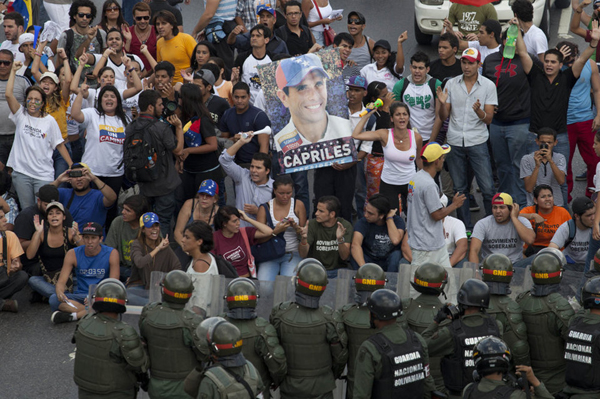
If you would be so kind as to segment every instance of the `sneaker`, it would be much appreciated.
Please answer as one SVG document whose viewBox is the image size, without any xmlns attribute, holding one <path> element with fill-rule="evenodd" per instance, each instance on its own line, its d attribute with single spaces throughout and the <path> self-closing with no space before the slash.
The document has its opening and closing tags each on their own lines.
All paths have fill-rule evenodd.
<svg viewBox="0 0 600 399">
<path fill-rule="evenodd" d="M 7 312 L 17 313 L 18 311 L 18 304 L 17 300 L 10 299 L 6 299 L 3 305 L 1 310 Z"/>
<path fill-rule="evenodd" d="M 70 322 L 72 321 L 72 317 L 71 313 L 60 311 L 56 311 L 52 314 L 51 319 L 51 321 L 55 324 L 59 324 L 63 323 Z"/>
<path fill-rule="evenodd" d="M 576 176 L 575 179 L 577 181 L 587 181 L 587 171 L 585 171 L 585 172 L 581 174 Z"/>
<path fill-rule="evenodd" d="M 472 194 L 469 195 L 470 211 L 472 212 L 476 212 L 480 211 L 480 207 L 477 203 L 476 199 L 475 198 Z"/>
</svg>

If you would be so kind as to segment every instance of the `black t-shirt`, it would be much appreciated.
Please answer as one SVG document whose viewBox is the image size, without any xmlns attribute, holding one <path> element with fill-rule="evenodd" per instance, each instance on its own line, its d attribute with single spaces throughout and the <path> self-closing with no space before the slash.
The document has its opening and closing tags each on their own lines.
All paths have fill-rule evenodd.
<svg viewBox="0 0 600 399">
<path fill-rule="evenodd" d="M 221 117 L 222 117 L 226 110 L 230 108 L 229 102 L 226 99 L 216 95 L 212 95 L 209 99 L 206 105 L 208 109 L 211 114 L 212 120 L 215 126 L 218 126 Z"/>
<path fill-rule="evenodd" d="M 308 53 L 313 44 L 309 29 L 304 26 L 300 26 L 301 32 L 300 36 L 299 36 L 292 32 L 286 24 L 280 28 L 276 31 L 276 35 L 283 39 L 286 43 L 288 49 L 288 53 L 293 56 L 302 55 Z"/>
<path fill-rule="evenodd" d="M 175 7 L 171 5 L 165 0 L 154 0 L 150 2 L 151 14 L 151 19 L 153 19 L 158 12 L 163 10 L 170 11 L 175 16 L 178 26 L 183 26 L 183 21 L 181 12 Z"/>
<path fill-rule="evenodd" d="M 206 137 L 216 137 L 215 127 L 210 118 L 203 116 L 199 120 L 197 119 L 193 120 L 189 129 L 184 132 L 184 148 L 192 147 L 206 144 Z M 219 165 L 217 150 L 212 152 L 200 154 L 191 154 L 184 160 L 184 170 L 193 173 L 198 173 L 207 171 L 213 169 Z M 199 134 L 201 139 L 194 137 Z"/>
<path fill-rule="evenodd" d="M 502 54 L 502 51 L 488 55 L 483 64 L 483 71 L 482 75 L 497 85 L 498 109 L 493 119 L 502 122 L 512 122 L 530 117 L 530 93 L 528 81 L 519 56 L 517 55 L 512 59 L 505 59 Z"/>
<path fill-rule="evenodd" d="M 35 214 L 39 216 L 40 220 L 44 220 L 45 218 L 40 211 L 37 204 L 23 209 L 18 215 L 15 220 L 13 233 L 14 232 L 20 240 L 31 240 L 35 232 L 34 219 Z M 39 260 L 37 256 L 32 259 L 28 259 L 25 253 L 21 256 L 21 262 L 25 268 L 38 262 Z M 73 223 L 73 219 L 67 208 L 66 210 L 66 218 L 63 224 L 66 227 L 71 227 Z"/>
<path fill-rule="evenodd" d="M 286 16 L 280 11 L 276 9 L 276 21 L 274 27 L 275 30 L 287 24 Z M 302 15 L 300 21 L 300 25 L 303 25 L 308 26 L 308 23 L 304 14 L 302 12 Z"/>
<path fill-rule="evenodd" d="M 553 128 L 558 133 L 567 133 L 567 114 L 569 99 L 573 87 L 576 83 L 578 79 L 573 76 L 572 67 L 559 72 L 552 83 L 549 81 L 542 69 L 534 64 L 528 76 L 531 90 L 531 109 L 530 132 L 537 132 L 540 128 L 547 127 Z"/>
<path fill-rule="evenodd" d="M 456 62 L 451 66 L 445 66 L 439 58 L 430 63 L 430 68 L 429 75 L 439 80 L 445 87 L 446 80 L 462 74 L 462 70 L 460 62 L 457 58 Z"/>
</svg>

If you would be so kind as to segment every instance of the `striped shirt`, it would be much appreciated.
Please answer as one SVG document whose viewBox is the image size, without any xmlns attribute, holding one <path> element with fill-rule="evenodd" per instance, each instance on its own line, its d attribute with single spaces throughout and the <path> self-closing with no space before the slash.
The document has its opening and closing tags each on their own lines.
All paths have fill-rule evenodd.
<svg viewBox="0 0 600 399">
<path fill-rule="evenodd" d="M 230 21 L 234 19 L 236 15 L 237 0 L 220 0 L 219 5 L 211 21 L 212 23 L 216 20 L 220 19 L 224 21 Z M 207 0 L 204 0 L 204 5 L 206 9 Z"/>
</svg>

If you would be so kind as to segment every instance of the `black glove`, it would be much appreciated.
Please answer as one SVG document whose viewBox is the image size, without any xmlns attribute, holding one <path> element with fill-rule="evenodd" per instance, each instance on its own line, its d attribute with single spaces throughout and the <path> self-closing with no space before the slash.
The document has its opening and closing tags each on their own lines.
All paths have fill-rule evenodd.
<svg viewBox="0 0 600 399">
<path fill-rule="evenodd" d="M 147 372 L 143 372 L 145 373 L 138 373 L 137 375 L 137 379 L 140 385 L 140 387 L 143 391 L 147 392 L 148 390 L 150 380 L 149 376 Z"/>
<path fill-rule="evenodd" d="M 438 312 L 434 318 L 434 320 L 437 324 L 441 324 L 440 323 L 448 318 L 448 310 L 447 312 L 448 305 L 445 305 L 441 308 L 440 308 Z"/>
</svg>

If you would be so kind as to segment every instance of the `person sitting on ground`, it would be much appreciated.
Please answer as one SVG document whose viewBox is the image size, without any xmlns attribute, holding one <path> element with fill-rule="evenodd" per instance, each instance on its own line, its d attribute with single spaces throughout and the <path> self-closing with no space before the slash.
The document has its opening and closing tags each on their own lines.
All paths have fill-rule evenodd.
<svg viewBox="0 0 600 399">
<path fill-rule="evenodd" d="M 219 191 L 217 183 L 214 180 L 209 179 L 202 181 L 195 197 L 187 200 L 179 211 L 177 222 L 174 232 L 175 240 L 180 246 L 182 245 L 183 233 L 187 225 L 198 220 L 203 221 L 213 227 L 214 223 L 214 219 L 218 211 L 219 207 L 217 204 L 219 198 L 218 195 Z"/>
<path fill-rule="evenodd" d="M 4 311 L 16 313 L 18 310 L 18 301 L 10 298 L 26 286 L 28 280 L 28 276 L 26 272 L 22 270 L 22 266 L 19 258 L 24 252 L 16 235 L 10 231 L 6 231 L 6 218 L 3 210 L 0 209 L 0 231 L 1 232 L 0 245 L 6 239 L 6 254 L 2 254 L 2 264 L 0 267 L 0 311 Z M 3 244 L 0 248 L 4 248 Z"/>
</svg>

